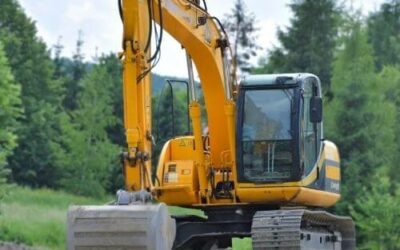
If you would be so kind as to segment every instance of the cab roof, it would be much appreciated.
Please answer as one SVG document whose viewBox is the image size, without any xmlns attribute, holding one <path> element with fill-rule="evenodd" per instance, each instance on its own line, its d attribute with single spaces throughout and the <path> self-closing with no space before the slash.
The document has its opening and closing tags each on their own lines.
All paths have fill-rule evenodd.
<svg viewBox="0 0 400 250">
<path fill-rule="evenodd" d="M 317 76 L 307 73 L 290 73 L 288 74 L 270 74 L 250 75 L 246 76 L 241 80 L 240 84 L 244 86 L 270 85 L 283 84 L 291 85 L 292 84 L 296 84 L 298 81 L 310 76 L 315 77 Z"/>
</svg>

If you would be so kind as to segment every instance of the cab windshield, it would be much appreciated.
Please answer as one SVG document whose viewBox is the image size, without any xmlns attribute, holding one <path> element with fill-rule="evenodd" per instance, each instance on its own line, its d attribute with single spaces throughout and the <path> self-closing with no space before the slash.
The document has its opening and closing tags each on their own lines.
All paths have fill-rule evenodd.
<svg viewBox="0 0 400 250">
<path fill-rule="evenodd" d="M 277 89 L 261 90 L 246 90 L 244 100 L 242 135 L 242 161 L 244 169 L 244 177 L 249 181 L 260 182 L 264 182 L 287 179 L 291 177 L 292 163 L 292 144 L 291 117 L 293 89 Z"/>
</svg>

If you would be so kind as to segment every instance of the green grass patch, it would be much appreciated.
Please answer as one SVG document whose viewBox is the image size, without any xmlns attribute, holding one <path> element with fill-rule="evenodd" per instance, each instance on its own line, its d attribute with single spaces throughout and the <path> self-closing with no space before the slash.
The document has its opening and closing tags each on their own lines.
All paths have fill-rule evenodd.
<svg viewBox="0 0 400 250">
<path fill-rule="evenodd" d="M 69 205 L 98 205 L 107 203 L 110 199 L 108 198 L 97 200 L 98 199 L 87 198 L 76 196 L 62 192 L 45 189 L 35 190 L 15 186 L 4 199 L 0 201 L 0 241 L 7 241 L 21 243 L 32 246 L 36 249 L 50 249 L 52 250 L 65 249 L 66 223 L 66 216 Z M 171 206 L 169 208 L 170 213 L 174 215 L 195 215 L 201 217 L 205 217 L 201 210 Z M 233 249 L 244 250 L 251 249 L 251 239 L 234 239 L 233 244 Z"/>
<path fill-rule="evenodd" d="M 244 238 L 242 239 L 233 239 L 232 245 L 234 250 L 252 250 L 252 243 L 251 238 Z"/>
<path fill-rule="evenodd" d="M 106 202 L 106 199 L 102 200 L 91 199 L 45 189 L 37 190 L 33 190 L 26 188 L 18 187 L 14 187 L 6 197 L 0 202 L 0 241 L 9 241 L 16 242 L 45 249 L 65 249 L 66 219 L 66 215 L 69 205 L 102 204 Z"/>
<path fill-rule="evenodd" d="M 200 210 L 199 209 L 195 209 L 185 208 L 174 206 L 169 206 L 168 208 L 171 215 L 179 216 L 180 215 L 194 215 L 199 217 L 206 218 L 205 214 Z"/>
</svg>

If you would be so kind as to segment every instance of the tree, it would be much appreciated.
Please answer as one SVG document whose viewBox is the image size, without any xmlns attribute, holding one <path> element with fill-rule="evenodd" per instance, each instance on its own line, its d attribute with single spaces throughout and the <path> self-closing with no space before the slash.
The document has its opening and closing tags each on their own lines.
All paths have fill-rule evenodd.
<svg viewBox="0 0 400 250">
<path fill-rule="evenodd" d="M 111 142 L 107 133 L 108 128 L 115 126 L 117 119 L 113 113 L 112 96 L 109 94 L 112 93 L 113 83 L 101 61 L 100 65 L 96 65 L 83 79 L 80 83 L 80 87 L 82 90 L 78 95 L 77 109 L 71 113 L 72 126 L 67 121 L 63 127 L 63 133 L 62 140 L 66 150 L 59 163 L 65 172 L 60 181 L 61 186 L 67 190 L 77 194 L 95 196 L 101 196 L 105 194 L 109 179 L 109 175 L 113 168 L 118 168 L 119 164 L 118 157 L 119 147 Z"/>
<path fill-rule="evenodd" d="M 390 102 L 395 106 L 395 124 L 400 124 L 400 70 L 395 66 L 385 66 L 381 72 L 378 77 L 378 82 L 385 90 L 385 99 Z M 396 163 L 400 161 L 400 156 L 398 153 L 394 155 L 394 162 L 389 166 L 388 175 L 392 183 L 398 183 L 400 180 L 400 173 Z M 394 152 L 400 152 L 400 127 L 395 125 L 394 128 L 394 133 L 393 135 L 395 143 L 394 148 Z"/>
<path fill-rule="evenodd" d="M 247 8 L 245 4 L 242 0 L 236 0 L 233 8 L 230 14 L 225 15 L 223 25 L 229 36 L 230 40 L 232 44 L 233 52 L 233 58 L 232 58 L 234 65 L 238 67 L 243 71 L 247 72 L 251 70 L 251 66 L 249 62 L 250 58 L 256 56 L 259 48 L 256 41 L 258 28 L 256 26 L 256 19 L 253 13 L 248 12 Z"/>
<path fill-rule="evenodd" d="M 111 98 L 110 104 L 112 109 L 112 113 L 115 117 L 115 122 L 113 125 L 106 128 L 109 140 L 113 144 L 118 145 L 121 150 L 125 149 L 126 145 L 125 131 L 123 121 L 123 108 L 122 75 L 122 66 L 120 61 L 117 56 L 112 54 L 101 56 L 99 60 L 99 67 L 103 68 L 107 73 L 109 81 L 109 94 Z M 108 177 L 108 181 L 107 190 L 108 193 L 115 193 L 119 189 L 124 188 L 124 180 L 122 170 L 122 164 L 118 163 L 115 163 Z"/>
<path fill-rule="evenodd" d="M 117 56 L 112 54 L 101 56 L 99 60 L 99 66 L 103 68 L 107 73 L 110 80 L 110 91 L 113 113 L 117 120 L 114 126 L 108 128 L 108 134 L 110 139 L 112 143 L 119 145 L 122 147 L 126 146 L 126 142 L 124 130 L 123 117 L 123 97 L 122 86 L 123 88 L 122 79 L 122 65 L 120 61 Z"/>
<path fill-rule="evenodd" d="M 392 191 L 392 184 L 389 178 L 384 175 L 375 177 L 373 181 L 374 184 L 371 190 L 363 190 L 365 191 L 361 198 L 358 199 L 352 207 L 351 212 L 352 217 L 356 220 L 356 224 L 359 229 L 357 232 L 362 241 L 360 245 L 360 249 L 400 249 L 400 212 L 399 208 L 400 204 L 400 189 L 397 184 L 395 191 Z"/>
<path fill-rule="evenodd" d="M 279 28 L 277 35 L 282 47 L 277 47 L 271 50 L 267 60 L 261 61 L 261 67 L 254 70 L 259 73 L 274 73 L 297 72 L 308 72 L 317 75 L 321 80 L 324 92 L 329 92 L 331 78 L 332 74 L 331 65 L 332 65 L 338 30 L 340 12 L 339 8 L 334 0 L 306 0 L 302 1 L 295 0 L 289 5 L 294 15 L 289 26 L 286 31 Z"/>
<path fill-rule="evenodd" d="M 0 11 L 0 39 L 3 43 L 6 54 L 15 79 L 21 86 L 21 97 L 24 116 L 19 119 L 20 123 L 18 127 L 18 145 L 13 155 L 9 157 L 9 164 L 12 171 L 12 176 L 17 182 L 33 186 L 47 186 L 54 187 L 62 172 L 55 165 L 57 153 L 59 149 L 60 121 L 63 111 L 61 107 L 61 101 L 64 89 L 61 81 L 54 79 L 54 66 L 44 42 L 37 37 L 37 32 L 33 21 L 26 16 L 16 0 L 2 0 Z"/>
<path fill-rule="evenodd" d="M 400 35 L 398 31 L 400 30 L 400 24 L 399 20 L 400 12 L 400 0 L 391 0 L 387 2 L 382 4 L 379 11 L 371 14 L 368 19 L 368 33 L 369 39 L 373 47 L 375 56 L 375 64 L 378 70 L 382 69 L 384 65 L 393 65 L 400 64 Z"/>
<path fill-rule="evenodd" d="M 20 118 L 22 112 L 21 108 L 20 91 L 20 86 L 16 83 L 9 67 L 7 59 L 3 50 L 2 44 L 0 41 L 0 111 L 0 161 L 0 199 L 4 194 L 4 186 L 6 183 L 6 178 L 8 174 L 8 170 L 5 168 L 7 164 L 7 157 L 11 155 L 14 149 L 17 145 L 16 127 L 18 123 L 16 119 Z"/>
<path fill-rule="evenodd" d="M 348 213 L 349 204 L 362 195 L 364 188 L 371 188 L 371 179 L 378 170 L 393 163 L 393 156 L 395 147 L 393 137 L 393 127 L 395 119 L 394 106 L 385 99 L 385 88 L 377 80 L 377 76 L 374 72 L 374 64 L 371 46 L 368 43 L 365 29 L 359 22 L 351 20 L 348 25 L 348 31 L 345 35 L 343 47 L 338 53 L 334 66 L 332 82 L 332 89 L 335 93 L 334 98 L 327 108 L 326 117 L 327 138 L 331 139 L 338 144 L 341 153 L 342 165 L 342 199 L 337 208 L 338 212 Z"/>
<path fill-rule="evenodd" d="M 56 44 L 54 45 L 53 46 L 53 53 L 54 53 L 53 57 L 53 61 L 55 66 L 54 75 L 55 79 L 59 79 L 63 77 L 64 77 L 65 71 L 64 67 L 65 67 L 64 63 L 65 65 L 64 59 L 61 55 L 64 47 L 61 42 L 61 38 L 60 36 Z"/>
<path fill-rule="evenodd" d="M 86 75 L 87 65 L 84 61 L 84 55 L 82 51 L 82 47 L 84 43 L 83 38 L 83 33 L 79 30 L 78 38 L 76 44 L 76 50 L 73 56 L 72 64 L 68 65 L 69 67 L 66 71 L 65 79 L 66 93 L 65 97 L 63 101 L 63 106 L 69 111 L 77 109 L 77 97 L 80 90 L 79 81 Z"/>
</svg>

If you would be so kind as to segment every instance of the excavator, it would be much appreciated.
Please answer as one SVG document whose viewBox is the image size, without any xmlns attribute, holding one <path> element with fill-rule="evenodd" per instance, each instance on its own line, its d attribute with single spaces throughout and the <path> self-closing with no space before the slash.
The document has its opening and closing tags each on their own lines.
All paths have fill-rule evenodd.
<svg viewBox="0 0 400 250">
<path fill-rule="evenodd" d="M 117 0 L 123 25 L 121 61 L 123 65 L 124 124 L 127 146 L 121 158 L 126 189 L 118 191 L 115 203 L 102 206 L 71 206 L 68 213 L 67 249 L 196 249 L 224 249 L 232 246 L 232 239 L 251 237 L 252 249 L 355 249 L 355 226 L 352 218 L 334 215 L 325 210 L 340 200 L 340 158 L 336 145 L 324 138 L 321 86 L 319 78 L 313 74 L 301 73 L 262 75 L 249 75 L 238 78 L 227 35 L 220 21 L 209 13 L 205 1 L 193 0 Z M 164 31 L 169 33 L 182 47 L 186 53 L 188 77 L 188 108 L 192 133 L 171 138 L 163 145 L 155 172 L 152 167 L 154 137 L 152 130 L 152 111 L 151 72 L 160 57 L 162 37 Z M 200 210 L 204 215 L 170 215 L 168 205 Z M 194 64 L 197 70 L 202 93 L 204 97 L 204 105 L 200 104 L 197 84 L 194 75 Z M 206 112 L 206 120 L 202 114 L 202 107 Z M 204 119 L 208 129 L 204 132 Z"/>
</svg>

